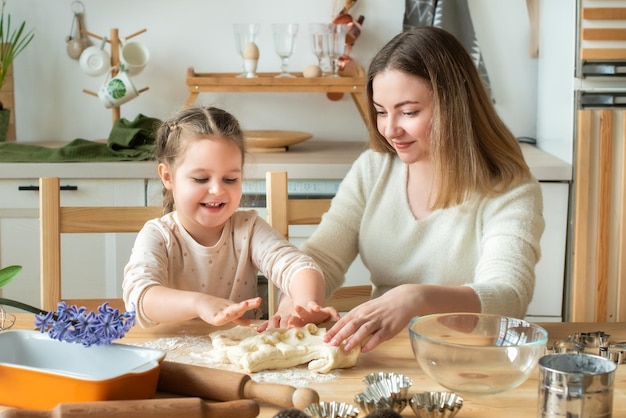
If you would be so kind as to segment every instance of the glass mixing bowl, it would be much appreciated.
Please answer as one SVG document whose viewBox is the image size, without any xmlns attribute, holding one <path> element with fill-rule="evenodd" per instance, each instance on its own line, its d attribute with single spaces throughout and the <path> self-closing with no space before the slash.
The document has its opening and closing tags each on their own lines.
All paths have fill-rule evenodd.
<svg viewBox="0 0 626 418">
<path fill-rule="evenodd" d="M 412 318 L 408 328 L 413 351 L 418 363 L 426 375 L 442 386 L 457 393 L 474 394 L 493 394 L 508 391 L 522 384 L 535 369 L 539 359 L 544 355 L 548 336 L 547 331 L 538 325 L 522 320 L 498 315 L 469 313 L 451 313 L 447 314 L 436 314 Z"/>
</svg>

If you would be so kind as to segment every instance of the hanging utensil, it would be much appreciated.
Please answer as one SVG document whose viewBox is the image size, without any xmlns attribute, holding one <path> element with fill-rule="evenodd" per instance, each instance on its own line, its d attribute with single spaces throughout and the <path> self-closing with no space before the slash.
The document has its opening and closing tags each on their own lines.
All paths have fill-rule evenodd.
<svg viewBox="0 0 626 418">
<path fill-rule="evenodd" d="M 77 0 L 73 2 L 71 7 L 74 14 L 71 26 L 70 33 L 66 38 L 67 45 L 66 46 L 66 50 L 69 57 L 78 61 L 82 52 L 91 45 L 89 38 L 83 33 L 84 21 L 84 4 L 80 1 Z M 75 30 L 75 37 L 74 35 Z"/>
<path fill-rule="evenodd" d="M 357 0 L 345 0 L 344 3 L 344 5 L 342 9 L 339 13 L 340 14 L 338 15 L 347 14 L 350 9 L 356 4 Z"/>
</svg>

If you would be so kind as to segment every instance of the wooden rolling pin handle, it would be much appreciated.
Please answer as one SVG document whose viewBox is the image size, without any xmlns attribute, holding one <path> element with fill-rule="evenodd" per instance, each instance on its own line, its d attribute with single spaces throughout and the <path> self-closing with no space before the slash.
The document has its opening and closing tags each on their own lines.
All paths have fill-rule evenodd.
<svg viewBox="0 0 626 418">
<path fill-rule="evenodd" d="M 0 417 L 5 418 L 92 418 L 96 416 L 102 418 L 115 418 L 132 416 L 134 418 L 178 418 L 182 417 L 189 418 L 253 418 L 258 416 L 260 410 L 258 402 L 251 400 L 240 400 L 216 403 L 210 403 L 197 398 L 165 398 L 163 399 L 108 401 L 73 403 L 63 403 L 49 411 L 40 411 L 20 409 L 11 409 L 0 412 Z"/>
<path fill-rule="evenodd" d="M 284 408 L 295 407 L 299 409 L 303 409 L 313 403 L 319 402 L 319 395 L 313 389 L 297 389 L 294 387 L 283 384 L 263 383 L 259 383 L 251 380 L 244 383 L 243 393 L 243 397 L 247 399 L 258 399 Z"/>
<path fill-rule="evenodd" d="M 310 405 L 315 403 L 319 403 L 320 399 L 319 395 L 315 390 L 308 388 L 297 388 L 292 397 L 293 402 L 293 406 L 298 409 L 303 410 Z"/>
</svg>

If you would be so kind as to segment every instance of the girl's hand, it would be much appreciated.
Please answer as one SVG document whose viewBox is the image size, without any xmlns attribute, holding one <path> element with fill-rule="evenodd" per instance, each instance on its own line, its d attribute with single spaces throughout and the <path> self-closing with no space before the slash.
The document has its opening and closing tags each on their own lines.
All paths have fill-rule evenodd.
<svg viewBox="0 0 626 418">
<path fill-rule="evenodd" d="M 339 315 L 337 311 L 334 307 L 325 307 L 323 308 L 314 302 L 309 302 L 307 307 L 296 305 L 294 308 L 296 315 L 289 318 L 288 323 L 289 326 L 303 326 L 309 323 L 319 324 L 331 320 L 339 320 Z"/>
<path fill-rule="evenodd" d="M 292 299 L 284 295 L 282 295 L 276 312 L 268 321 L 264 322 L 257 327 L 257 331 L 261 332 L 267 329 L 283 328 L 287 328 L 289 322 L 294 314 L 294 307 Z"/>
<path fill-rule="evenodd" d="M 358 306 L 339 319 L 335 325 L 329 329 L 324 337 L 325 341 L 333 345 L 338 346 L 346 340 L 345 350 L 348 351 L 360 344 L 362 352 L 371 351 L 381 343 L 391 338 L 406 329 L 410 320 L 414 315 L 414 307 L 411 307 L 413 297 L 401 285 L 382 295 Z"/>
<path fill-rule="evenodd" d="M 230 322 L 240 325 L 248 325 L 250 320 L 242 317 L 247 311 L 258 308 L 262 301 L 261 297 L 257 297 L 236 303 L 226 299 L 219 298 L 215 298 L 208 303 L 200 303 L 198 307 L 198 317 L 211 325 L 220 326 Z"/>
<path fill-rule="evenodd" d="M 339 315 L 335 308 L 331 307 L 322 308 L 316 303 L 310 302 L 306 308 L 299 305 L 294 305 L 292 299 L 283 295 L 279 304 L 276 314 L 267 321 L 258 326 L 257 331 L 261 332 L 267 329 L 278 328 L 302 327 L 308 323 L 313 323 L 318 324 L 332 319 L 336 320 L 339 319 Z"/>
</svg>

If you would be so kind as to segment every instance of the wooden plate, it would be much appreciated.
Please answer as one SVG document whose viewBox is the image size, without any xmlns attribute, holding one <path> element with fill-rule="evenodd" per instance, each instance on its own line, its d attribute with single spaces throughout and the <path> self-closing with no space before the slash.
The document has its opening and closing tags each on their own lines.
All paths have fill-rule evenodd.
<svg viewBox="0 0 626 418">
<path fill-rule="evenodd" d="M 282 152 L 287 151 L 289 146 L 302 142 L 312 137 L 312 134 L 306 132 L 283 130 L 247 130 L 244 132 L 248 151 L 253 152 Z"/>
</svg>

